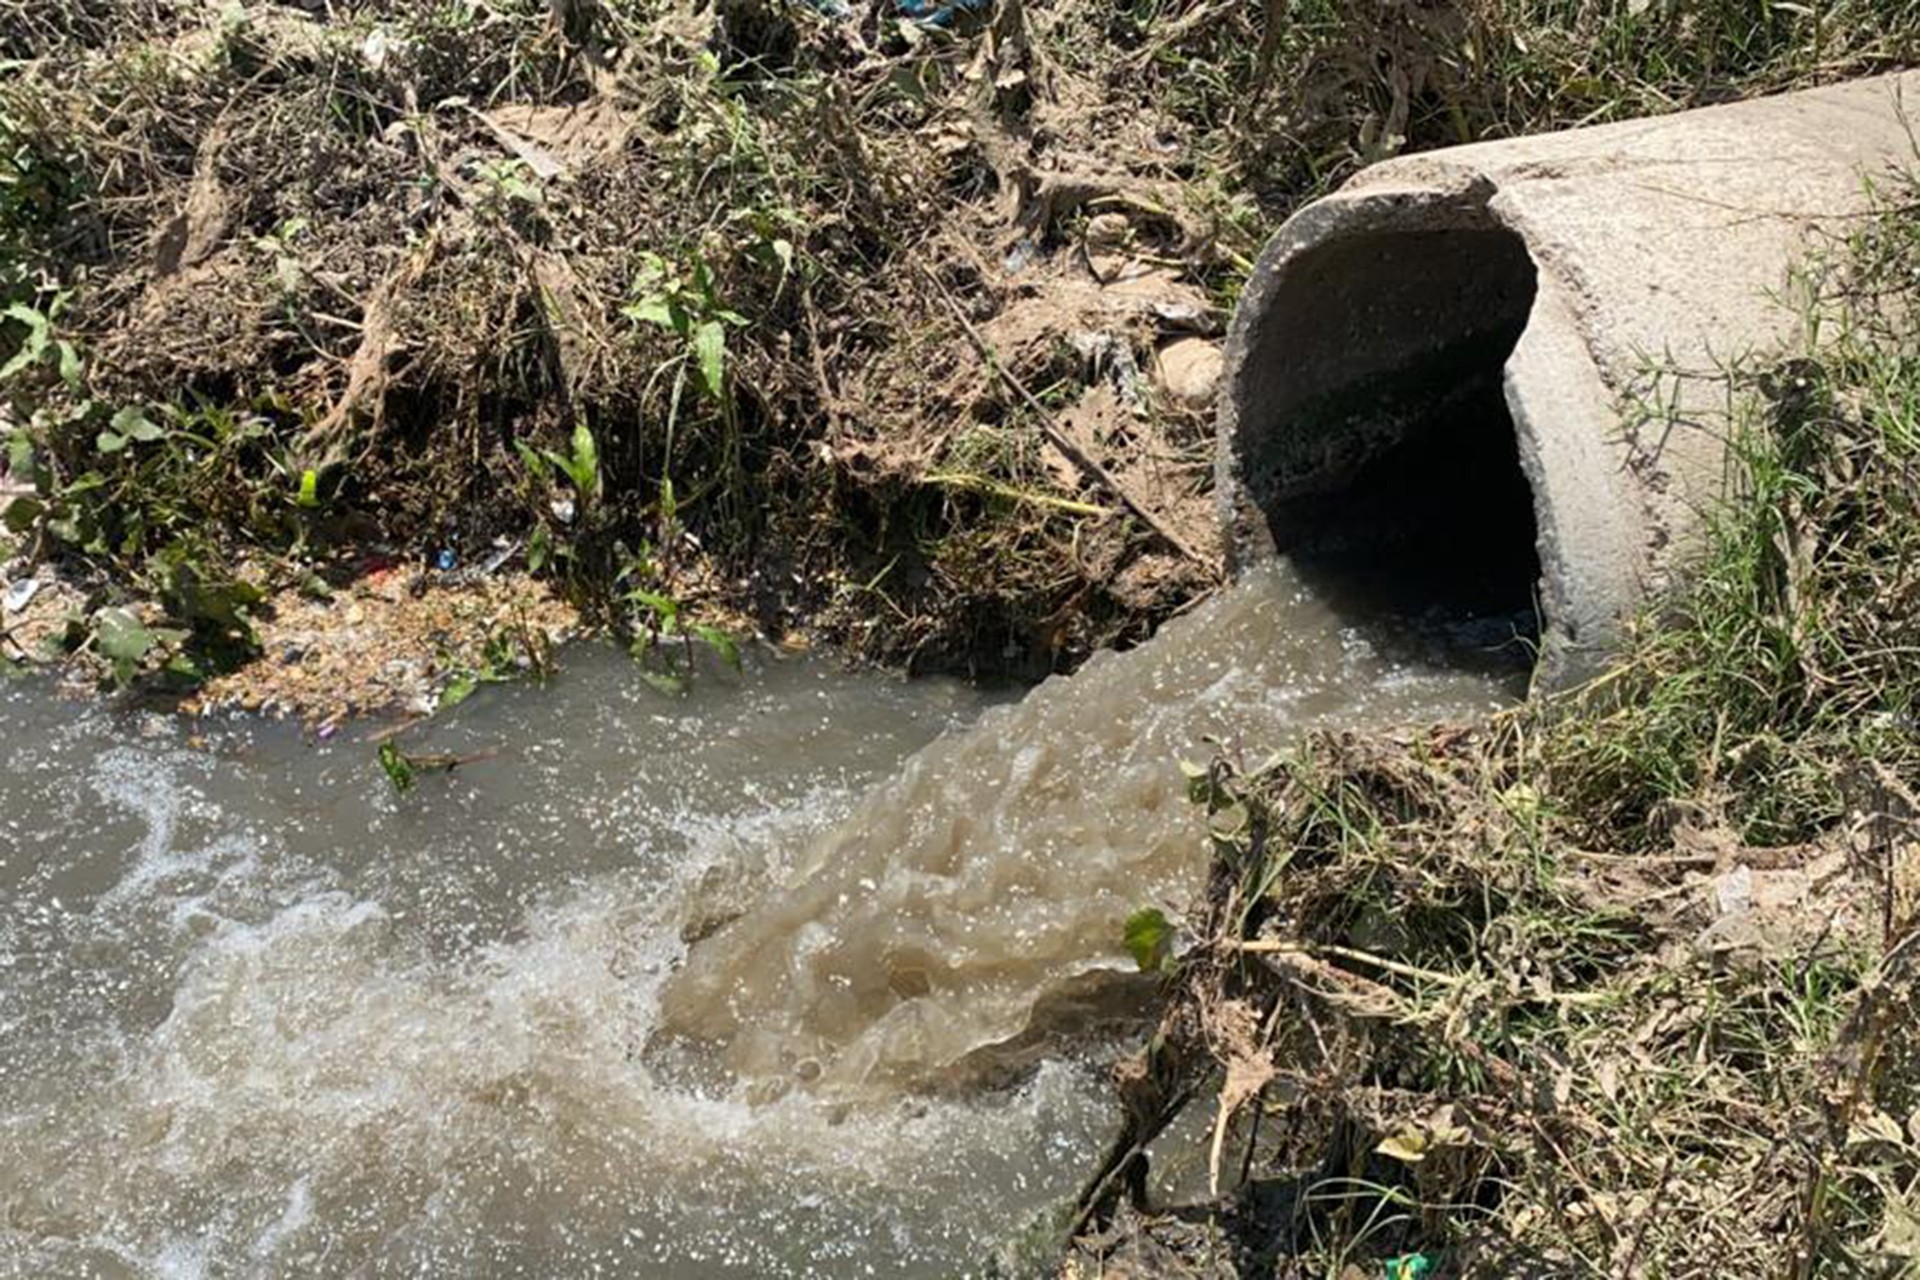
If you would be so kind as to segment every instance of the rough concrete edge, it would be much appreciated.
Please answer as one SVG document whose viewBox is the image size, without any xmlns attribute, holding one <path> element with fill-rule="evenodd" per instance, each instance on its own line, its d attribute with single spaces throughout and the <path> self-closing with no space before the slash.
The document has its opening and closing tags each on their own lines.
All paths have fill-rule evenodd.
<svg viewBox="0 0 1920 1280">
<path fill-rule="evenodd" d="M 1277 553 L 1266 522 L 1248 496 L 1241 469 L 1242 383 L 1284 272 L 1294 259 L 1314 245 L 1388 226 L 1398 230 L 1482 227 L 1495 225 L 1485 209 L 1495 190 L 1486 178 L 1466 170 L 1435 170 L 1435 181 L 1403 185 L 1380 184 L 1338 192 L 1310 203 L 1288 219 L 1264 247 L 1242 291 L 1226 339 L 1216 419 L 1216 497 L 1226 535 L 1228 566 L 1236 573 Z"/>
<path fill-rule="evenodd" d="M 1505 229 L 1522 239 L 1536 270 L 1536 295 L 1525 330 L 1505 369 L 1505 393 L 1514 421 L 1520 463 L 1534 496 L 1543 619 L 1542 650 L 1534 678 L 1538 687 L 1560 687 L 1595 673 L 1639 594 L 1642 576 L 1631 503 L 1621 492 L 1607 440 L 1617 433 L 1617 396 L 1604 377 L 1569 295 L 1578 285 L 1561 279 L 1552 256 L 1540 253 L 1535 237 L 1502 206 L 1496 181 L 1486 175 L 1422 158 L 1417 170 L 1401 170 L 1317 201 L 1290 218 L 1262 253 L 1243 293 L 1227 342 L 1217 423 L 1216 490 L 1234 571 L 1276 554 L 1271 532 L 1248 492 L 1240 468 L 1243 407 L 1239 389 L 1282 278 L 1296 256 L 1329 240 L 1381 231 Z"/>
<path fill-rule="evenodd" d="M 1528 323 L 1505 366 L 1502 385 L 1514 427 L 1520 464 L 1533 493 L 1541 581 L 1542 645 L 1534 676 L 1535 688 L 1562 688 L 1597 674 L 1619 639 L 1622 626 L 1641 596 L 1644 570 L 1632 499 L 1621 491 L 1616 454 L 1606 443 L 1619 434 L 1618 397 L 1594 359 L 1588 336 L 1568 298 L 1566 284 L 1535 255 L 1536 293 Z"/>
</svg>

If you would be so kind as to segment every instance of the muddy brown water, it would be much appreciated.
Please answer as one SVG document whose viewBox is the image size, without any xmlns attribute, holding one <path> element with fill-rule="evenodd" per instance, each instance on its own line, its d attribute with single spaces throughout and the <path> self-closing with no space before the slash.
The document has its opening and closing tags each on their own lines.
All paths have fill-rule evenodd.
<svg viewBox="0 0 1920 1280">
<path fill-rule="evenodd" d="M 1133 653 L 1105 656 L 1014 701 L 951 681 L 901 682 L 812 659 L 761 662 L 741 678 L 712 674 L 679 700 L 642 685 L 618 656 L 582 647 L 547 689 L 487 689 L 421 738 L 433 750 L 501 753 L 396 797 L 361 740 L 311 744 L 285 728 L 238 722 L 207 728 L 62 702 L 31 683 L 0 687 L 0 1274 L 38 1277 L 443 1276 L 945 1276 L 978 1271 L 1069 1195 L 1115 1124 L 1099 1069 L 1106 1042 L 1063 1034 L 992 1088 L 957 1087 L 955 1070 L 1030 1026 L 1036 1002 L 1095 971 L 1124 969 L 1119 922 L 1142 904 L 1178 906 L 1201 872 L 1205 843 L 1176 762 L 1205 756 L 1209 739 L 1273 746 L 1312 726 L 1418 720 L 1479 710 L 1513 696 L 1516 678 L 1426 662 L 1420 637 L 1362 635 L 1277 568 L 1209 602 Z"/>
</svg>

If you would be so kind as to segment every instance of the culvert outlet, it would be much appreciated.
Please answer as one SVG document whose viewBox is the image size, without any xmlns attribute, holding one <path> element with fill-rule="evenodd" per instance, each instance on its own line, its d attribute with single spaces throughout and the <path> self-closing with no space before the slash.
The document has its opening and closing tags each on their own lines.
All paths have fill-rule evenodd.
<svg viewBox="0 0 1920 1280">
<path fill-rule="evenodd" d="M 1725 480 L 1728 403 L 1722 370 L 1783 346 L 1797 319 L 1779 300 L 1804 253 L 1867 209 L 1873 180 L 1916 161 L 1920 71 L 1669 116 L 1445 150 L 1380 163 L 1292 217 L 1266 246 L 1244 291 L 1229 339 L 1220 416 L 1220 490 L 1236 565 L 1284 552 L 1358 606 L 1483 618 L 1541 643 L 1538 682 L 1561 685 L 1591 673 L 1617 640 L 1626 616 L 1679 570 Z"/>
</svg>

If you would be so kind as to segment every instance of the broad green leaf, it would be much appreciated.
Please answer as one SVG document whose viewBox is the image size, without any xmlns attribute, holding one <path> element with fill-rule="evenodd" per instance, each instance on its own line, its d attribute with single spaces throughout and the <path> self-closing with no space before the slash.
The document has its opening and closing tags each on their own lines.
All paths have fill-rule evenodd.
<svg viewBox="0 0 1920 1280">
<path fill-rule="evenodd" d="M 10 305 L 0 312 L 4 317 L 26 325 L 30 331 L 30 341 L 37 337 L 43 351 L 50 324 L 48 317 L 32 307 L 20 303 Z"/>
<path fill-rule="evenodd" d="M 116 663 L 138 663 L 152 648 L 156 638 L 129 610 L 121 607 L 112 607 L 101 610 L 95 617 L 94 624 L 97 649 L 104 657 Z"/>
<path fill-rule="evenodd" d="M 671 331 L 678 328 L 674 307 L 665 297 L 655 295 L 622 308 L 622 314 L 635 322 L 650 324 Z"/>
<path fill-rule="evenodd" d="M 544 482 L 548 477 L 548 463 L 544 457 L 523 441 L 515 439 L 514 444 L 516 451 L 529 471 L 535 478 Z"/>
<path fill-rule="evenodd" d="M 1212 799 L 1213 787 L 1210 768 L 1185 759 L 1178 761 L 1178 767 L 1186 782 L 1187 794 L 1190 803 L 1198 805 L 1206 804 Z"/>
<path fill-rule="evenodd" d="M 544 524 L 535 528 L 529 540 L 526 556 L 529 573 L 539 574 L 551 560 L 552 547 L 550 535 Z"/>
<path fill-rule="evenodd" d="M 115 454 L 123 451 L 128 443 L 126 437 L 110 429 L 103 429 L 96 438 L 96 448 L 99 453 L 106 454 Z"/>
<path fill-rule="evenodd" d="M 650 611 L 664 630 L 669 627 L 676 621 L 680 611 L 679 603 L 669 597 L 644 590 L 636 590 L 629 593 L 627 598 Z"/>
<path fill-rule="evenodd" d="M 725 367 L 725 328 L 720 320 L 708 320 L 697 328 L 693 337 L 693 347 L 704 387 L 710 396 L 717 401 L 723 399 Z"/>
<path fill-rule="evenodd" d="M 451 682 L 441 694 L 438 705 L 439 710 L 445 711 L 456 707 L 469 698 L 479 685 L 471 673 L 462 673 Z"/>
<path fill-rule="evenodd" d="M 45 505 L 39 499 L 20 496 L 7 505 L 4 514 L 4 523 L 8 530 L 16 534 L 25 533 L 45 511 Z"/>
<path fill-rule="evenodd" d="M 37 473 L 37 457 L 31 437 L 23 430 L 11 436 L 8 442 L 8 470 L 15 478 L 32 479 Z"/>
<path fill-rule="evenodd" d="M 78 392 L 81 381 L 81 361 L 77 351 L 71 343 L 62 340 L 55 344 L 59 354 L 59 374 L 70 390 Z"/>
<path fill-rule="evenodd" d="M 736 641 L 725 630 L 709 625 L 697 624 L 689 629 L 714 652 L 726 665 L 739 672 L 743 667 L 741 652 Z"/>
<path fill-rule="evenodd" d="M 128 440 L 145 443 L 156 441 L 164 437 L 165 431 L 149 419 L 141 407 L 129 406 L 117 411 L 111 423 L 112 430 Z"/>
<path fill-rule="evenodd" d="M 1174 928 L 1159 908 L 1145 908 L 1134 913 L 1125 921 L 1124 936 L 1125 944 L 1141 972 L 1156 972 L 1163 968 L 1171 949 Z"/>
<path fill-rule="evenodd" d="M 4 366 L 0 366 L 0 382 L 9 379 L 40 360 L 50 342 L 50 322 L 46 316 L 23 304 L 15 304 L 6 308 L 0 315 L 26 325 L 29 332 L 16 353 Z"/>
</svg>

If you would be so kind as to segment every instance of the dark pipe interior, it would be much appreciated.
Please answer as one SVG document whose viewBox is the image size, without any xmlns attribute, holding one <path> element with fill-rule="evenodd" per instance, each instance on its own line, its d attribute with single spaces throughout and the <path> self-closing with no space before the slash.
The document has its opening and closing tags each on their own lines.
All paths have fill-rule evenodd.
<svg viewBox="0 0 1920 1280">
<path fill-rule="evenodd" d="M 1496 378 L 1478 379 L 1432 415 L 1410 423 L 1399 442 L 1367 461 L 1338 489 L 1282 502 L 1279 517 L 1298 532 L 1286 551 L 1309 584 L 1381 646 L 1408 656 L 1452 663 L 1530 666 L 1540 632 L 1534 592 L 1540 576 L 1531 490 L 1519 467 L 1513 428 Z"/>
<path fill-rule="evenodd" d="M 1502 392 L 1502 369 L 1526 323 L 1534 292 L 1534 268 L 1519 237 L 1498 229 L 1372 235 L 1336 241 L 1292 265 L 1259 350 L 1274 353 L 1264 455 L 1249 472 L 1278 547 L 1329 602 L 1379 646 L 1406 657 L 1455 663 L 1530 666 L 1539 632 L 1536 593 L 1540 570 L 1532 493 L 1519 464 L 1516 432 Z"/>
</svg>

